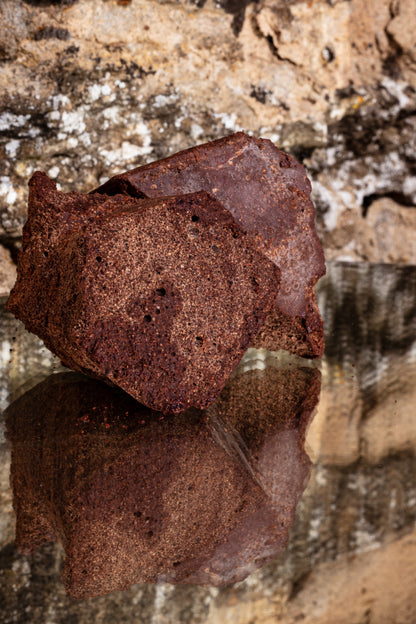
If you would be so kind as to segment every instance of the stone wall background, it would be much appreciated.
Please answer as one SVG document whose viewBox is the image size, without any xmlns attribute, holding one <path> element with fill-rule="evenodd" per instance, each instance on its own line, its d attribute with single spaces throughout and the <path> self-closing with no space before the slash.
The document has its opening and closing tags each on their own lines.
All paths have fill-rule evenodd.
<svg viewBox="0 0 416 624">
<path fill-rule="evenodd" d="M 35 169 L 46 170 L 64 190 L 88 191 L 115 173 L 240 129 L 269 139 L 305 163 L 312 178 L 318 228 L 328 259 L 367 260 L 373 262 L 416 263 L 416 30 L 416 4 L 411 0 L 100 0 L 0 0 L 0 232 L 3 291 L 7 292 L 13 280 L 13 260 L 26 213 L 27 181 Z"/>
</svg>

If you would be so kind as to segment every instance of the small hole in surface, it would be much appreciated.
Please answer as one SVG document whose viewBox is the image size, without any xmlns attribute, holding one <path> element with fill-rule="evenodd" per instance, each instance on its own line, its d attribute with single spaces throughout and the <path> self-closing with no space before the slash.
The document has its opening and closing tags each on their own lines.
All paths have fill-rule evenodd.
<svg viewBox="0 0 416 624">
<path fill-rule="evenodd" d="M 198 216 L 194 214 L 195 215 L 192 215 L 191 219 L 194 223 L 195 222 L 199 221 L 199 217 Z"/>
<path fill-rule="evenodd" d="M 156 289 L 156 293 L 161 296 L 165 296 L 166 295 L 166 291 L 163 287 L 161 288 Z"/>
<path fill-rule="evenodd" d="M 179 566 L 181 562 L 179 561 L 177 561 L 173 563 L 173 567 L 175 567 Z"/>
<path fill-rule="evenodd" d="M 96 259 L 96 261 L 100 263 L 102 261 L 102 257 L 101 256 L 97 256 Z"/>
<path fill-rule="evenodd" d="M 149 537 L 152 537 L 153 535 L 153 531 L 148 531 L 146 535 Z"/>
<path fill-rule="evenodd" d="M 146 315 L 145 314 L 144 319 L 146 322 L 151 322 L 152 318 L 150 315 Z"/>
<path fill-rule="evenodd" d="M 47 257 L 48 257 L 48 252 L 46 251 L 44 251 L 44 256 Z"/>
<path fill-rule="evenodd" d="M 138 518 L 140 518 L 142 516 L 142 512 L 140 511 L 136 511 L 135 513 L 134 511 L 134 516 Z"/>
</svg>

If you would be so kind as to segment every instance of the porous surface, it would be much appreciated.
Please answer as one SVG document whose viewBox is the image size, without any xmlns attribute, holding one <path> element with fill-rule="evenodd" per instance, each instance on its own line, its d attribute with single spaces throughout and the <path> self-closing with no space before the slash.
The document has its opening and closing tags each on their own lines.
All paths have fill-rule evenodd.
<svg viewBox="0 0 416 624">
<path fill-rule="evenodd" d="M 221 585 L 240 580 L 278 554 L 286 543 L 299 497 L 305 487 L 310 470 L 310 462 L 303 448 L 305 429 L 319 396 L 320 374 L 315 370 L 281 371 L 268 367 L 262 371 L 249 371 L 232 379 L 217 407 L 208 412 L 193 410 L 172 418 L 163 418 L 120 391 L 72 373 L 53 375 L 21 397 L 7 409 L 6 418 L 12 453 L 11 477 L 17 518 L 16 543 L 22 553 L 31 553 L 45 542 L 57 539 L 63 542 L 66 554 L 63 578 L 66 589 L 74 597 L 85 598 L 129 587 L 132 583 L 161 581 Z"/>
<path fill-rule="evenodd" d="M 271 141 L 254 138 L 240 132 L 224 138 L 180 152 L 165 159 L 148 164 L 112 178 L 97 190 L 106 194 L 126 193 L 135 196 L 159 197 L 205 190 L 220 200 L 246 232 L 256 247 L 264 252 L 281 270 L 281 284 L 267 334 L 256 340 L 256 345 L 275 350 L 288 347 L 295 354 L 313 357 L 321 356 L 324 348 L 323 327 L 316 301 L 314 287 L 317 281 L 325 272 L 323 251 L 315 230 L 315 211 L 310 196 L 311 187 L 304 168 L 292 157 L 277 149 Z M 286 330 L 292 333 L 292 340 L 288 339 Z M 278 329 L 286 320 L 286 328 Z"/>
<path fill-rule="evenodd" d="M 279 269 L 251 245 L 228 211 L 216 200 L 204 192 L 161 199 L 136 199 L 123 195 L 112 197 L 61 193 L 45 174 L 37 173 L 32 177 L 28 221 L 25 227 L 18 268 L 18 280 L 6 306 L 71 368 L 103 378 L 118 385 L 150 407 L 166 412 L 178 412 L 190 406 L 204 407 L 217 396 L 260 327 L 276 296 L 279 286 Z"/>
</svg>

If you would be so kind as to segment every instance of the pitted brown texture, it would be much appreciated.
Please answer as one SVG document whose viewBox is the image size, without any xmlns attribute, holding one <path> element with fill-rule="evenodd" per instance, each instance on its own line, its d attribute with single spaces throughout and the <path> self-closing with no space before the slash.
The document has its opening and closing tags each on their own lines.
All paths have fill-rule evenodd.
<svg viewBox="0 0 416 624">
<path fill-rule="evenodd" d="M 7 434 L 12 450 L 11 478 L 16 516 L 16 544 L 21 553 L 30 553 L 47 541 L 60 540 L 64 545 L 66 556 L 63 574 L 64 587 L 72 597 L 85 598 L 127 588 L 133 583 L 159 581 L 221 585 L 240 580 L 278 554 L 286 543 L 298 499 L 309 475 L 310 463 L 303 449 L 305 428 L 319 395 L 319 372 L 308 369 L 282 372 L 268 367 L 265 371 L 251 371 L 232 379 L 210 411 L 190 410 L 171 419 L 146 408 L 121 391 L 74 373 L 53 375 L 14 402 L 6 411 Z"/>
<path fill-rule="evenodd" d="M 108 380 L 118 385 L 149 407 L 166 412 L 176 413 L 191 406 L 204 407 L 215 399 L 259 329 L 273 303 L 279 287 L 279 272 L 276 266 L 253 247 L 228 211 L 204 191 L 187 195 L 157 199 L 136 199 L 123 194 L 111 197 L 100 195 L 62 194 L 45 174 L 36 173 L 30 183 L 29 215 L 25 230 L 18 268 L 18 278 L 7 305 L 15 315 L 70 367 Z"/>
<path fill-rule="evenodd" d="M 263 331 L 254 346 L 274 349 L 287 348 L 298 355 L 309 357 L 320 357 L 323 353 L 324 343 L 323 326 L 316 300 L 314 288 L 317 281 L 325 272 L 323 251 L 315 230 L 315 210 L 310 198 L 311 187 L 303 166 L 287 154 L 277 149 L 271 141 L 253 138 L 241 132 L 218 140 L 180 152 L 166 159 L 154 162 L 114 177 L 96 191 L 106 194 L 126 193 L 135 196 L 158 197 L 205 190 L 217 198 L 231 213 L 258 249 L 264 252 L 281 270 L 282 279 L 269 327 L 278 328 L 280 318 L 286 324 L 292 320 L 296 331 L 304 322 L 304 327 L 298 341 L 286 341 L 286 329 L 267 333 Z"/>
</svg>

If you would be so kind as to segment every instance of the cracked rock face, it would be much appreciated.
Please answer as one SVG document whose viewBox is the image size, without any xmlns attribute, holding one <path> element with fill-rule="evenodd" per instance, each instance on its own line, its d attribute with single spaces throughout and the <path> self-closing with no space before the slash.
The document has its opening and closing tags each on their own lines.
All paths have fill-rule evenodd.
<svg viewBox="0 0 416 624">
<path fill-rule="evenodd" d="M 100 185 L 110 176 L 180 150 L 242 129 L 269 139 L 305 163 L 312 179 L 313 197 L 318 209 L 318 228 L 328 257 L 388 262 L 416 262 L 414 247 L 393 243 L 385 247 L 385 237 L 414 223 L 416 196 L 415 153 L 416 68 L 413 0 L 365 0 L 308 2 L 275 0 L 255 2 L 183 0 L 173 3 L 160 0 L 85 0 L 39 1 L 3 0 L 0 12 L 0 242 L 18 240 L 26 216 L 27 182 L 34 169 L 46 170 L 51 178 L 62 180 L 62 190 L 87 191 Z M 378 227 L 380 203 L 388 201 L 388 215 Z"/>
</svg>

